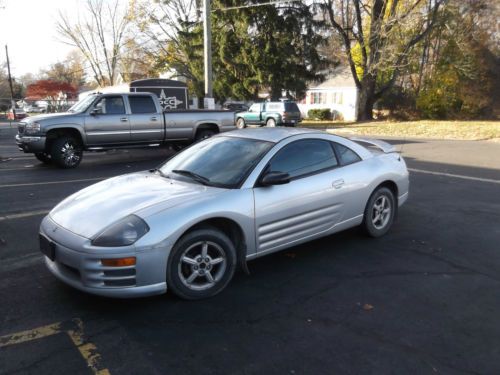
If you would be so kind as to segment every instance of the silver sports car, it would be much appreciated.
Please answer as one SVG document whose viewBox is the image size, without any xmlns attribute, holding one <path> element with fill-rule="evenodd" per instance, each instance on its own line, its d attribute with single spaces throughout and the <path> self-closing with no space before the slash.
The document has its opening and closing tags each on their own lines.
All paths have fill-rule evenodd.
<svg viewBox="0 0 500 375">
<path fill-rule="evenodd" d="M 293 128 L 263 128 L 239 130 L 218 135 L 195 144 L 172 157 L 157 169 L 115 177 L 90 186 L 65 199 L 44 218 L 40 228 L 40 247 L 49 270 L 62 281 L 82 291 L 110 297 L 134 297 L 164 293 L 168 288 L 181 298 L 196 299 L 212 296 L 223 290 L 230 281 L 238 264 L 246 270 L 246 261 L 355 226 L 361 225 L 370 237 L 382 236 L 389 230 L 399 207 L 407 200 L 409 187 L 408 172 L 403 158 L 388 143 L 366 139 L 348 139 L 319 131 Z"/>
</svg>

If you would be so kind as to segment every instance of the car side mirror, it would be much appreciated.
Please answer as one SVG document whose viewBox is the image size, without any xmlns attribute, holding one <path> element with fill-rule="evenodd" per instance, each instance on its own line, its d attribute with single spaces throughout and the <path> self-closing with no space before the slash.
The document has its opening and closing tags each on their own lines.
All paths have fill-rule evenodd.
<svg viewBox="0 0 500 375">
<path fill-rule="evenodd" d="M 102 108 L 93 108 L 90 113 L 90 115 L 95 116 L 101 114 L 102 114 Z"/>
<path fill-rule="evenodd" d="M 290 175 L 287 173 L 281 172 L 275 171 L 277 172 L 269 172 L 264 175 L 260 180 L 260 185 L 262 186 L 266 186 L 279 185 L 286 184 L 290 182 Z"/>
</svg>

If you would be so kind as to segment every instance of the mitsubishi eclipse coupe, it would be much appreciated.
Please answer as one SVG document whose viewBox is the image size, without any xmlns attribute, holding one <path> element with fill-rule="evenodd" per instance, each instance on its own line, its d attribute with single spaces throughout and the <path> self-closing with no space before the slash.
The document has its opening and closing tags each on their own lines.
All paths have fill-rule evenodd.
<svg viewBox="0 0 500 375">
<path fill-rule="evenodd" d="M 85 188 L 62 201 L 42 220 L 39 236 L 47 267 L 60 280 L 82 291 L 108 297 L 135 297 L 165 293 L 169 289 L 181 298 L 198 299 L 216 295 L 228 285 L 238 264 L 246 270 L 246 261 L 309 241 L 355 226 L 362 226 L 368 235 L 375 237 L 383 236 L 391 227 L 398 209 L 407 200 L 409 185 L 408 172 L 403 158 L 388 143 L 367 139 L 348 139 L 319 131 L 293 128 L 262 128 L 239 130 L 218 135 L 195 144 L 172 157 L 157 169 L 114 177 Z"/>
</svg>

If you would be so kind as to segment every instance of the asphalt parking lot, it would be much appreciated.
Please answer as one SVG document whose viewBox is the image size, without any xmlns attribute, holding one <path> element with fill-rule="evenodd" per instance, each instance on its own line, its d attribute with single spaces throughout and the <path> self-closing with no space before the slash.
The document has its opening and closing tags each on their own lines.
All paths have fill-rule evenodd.
<svg viewBox="0 0 500 375">
<path fill-rule="evenodd" d="M 87 154 L 77 170 L 62 170 L 39 163 L 34 157 L 20 153 L 13 142 L 14 130 L 0 123 L 0 324 L 0 374 L 337 374 L 403 374 L 500 374 L 500 143 L 392 139 L 405 157 L 411 172 L 411 196 L 389 234 L 379 239 L 368 239 L 354 229 L 248 263 L 251 275 L 239 272 L 226 290 L 214 298 L 195 302 L 186 302 L 169 295 L 133 300 L 111 300 L 83 294 L 60 283 L 45 269 L 38 248 L 38 226 L 44 214 L 69 194 L 104 178 L 154 167 L 173 152 L 167 149 L 134 150 Z"/>
</svg>

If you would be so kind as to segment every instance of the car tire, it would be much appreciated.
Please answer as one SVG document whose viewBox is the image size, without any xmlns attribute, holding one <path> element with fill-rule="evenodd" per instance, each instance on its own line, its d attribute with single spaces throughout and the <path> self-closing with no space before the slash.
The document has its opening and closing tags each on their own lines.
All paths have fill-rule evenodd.
<svg viewBox="0 0 500 375">
<path fill-rule="evenodd" d="M 270 119 L 267 119 L 266 123 L 266 127 L 276 127 L 276 120 L 272 118 L 268 118 Z"/>
<path fill-rule="evenodd" d="M 59 167 L 67 169 L 72 168 L 76 168 L 80 163 L 83 156 L 83 150 L 81 145 L 79 141 L 74 138 L 70 136 L 63 136 L 53 141 L 51 148 L 51 157 L 54 163 Z"/>
<path fill-rule="evenodd" d="M 228 285 L 234 274 L 236 267 L 237 259 L 235 246 L 225 234 L 214 228 L 208 227 L 194 230 L 181 237 L 174 246 L 169 257 L 166 276 L 168 288 L 178 297 L 189 300 L 194 300 L 212 297 L 219 293 Z"/>
<path fill-rule="evenodd" d="M 363 226 L 366 234 L 372 237 L 380 237 L 386 234 L 392 225 L 397 209 L 396 200 L 392 191 L 386 187 L 380 187 L 372 193 L 369 199 L 364 212 Z"/>
<path fill-rule="evenodd" d="M 52 163 L 52 159 L 50 155 L 44 152 L 42 153 L 35 153 L 35 157 L 40 161 L 45 164 L 50 164 Z"/>
<path fill-rule="evenodd" d="M 209 129 L 202 129 L 204 130 L 200 130 L 196 133 L 195 140 L 196 141 L 201 141 L 201 140 L 209 138 L 216 134 L 217 133 L 213 130 Z"/>
<path fill-rule="evenodd" d="M 239 129 L 244 129 L 246 126 L 245 120 L 242 118 L 238 118 L 236 122 L 236 127 Z"/>
</svg>

